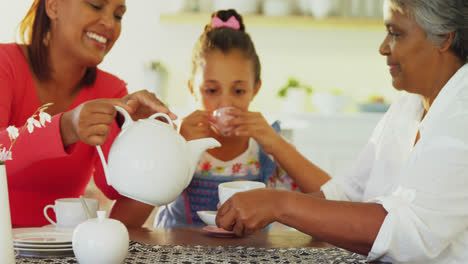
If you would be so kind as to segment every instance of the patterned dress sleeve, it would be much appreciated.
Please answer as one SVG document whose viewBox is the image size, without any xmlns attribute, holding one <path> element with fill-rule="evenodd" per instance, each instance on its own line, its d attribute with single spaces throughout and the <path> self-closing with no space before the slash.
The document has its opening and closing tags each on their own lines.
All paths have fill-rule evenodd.
<svg viewBox="0 0 468 264">
<path fill-rule="evenodd" d="M 268 188 L 273 188 L 282 190 L 299 191 L 300 191 L 295 182 L 286 172 L 286 171 L 277 164 L 275 168 L 275 172 L 272 177 L 270 177 L 267 183 Z"/>
</svg>

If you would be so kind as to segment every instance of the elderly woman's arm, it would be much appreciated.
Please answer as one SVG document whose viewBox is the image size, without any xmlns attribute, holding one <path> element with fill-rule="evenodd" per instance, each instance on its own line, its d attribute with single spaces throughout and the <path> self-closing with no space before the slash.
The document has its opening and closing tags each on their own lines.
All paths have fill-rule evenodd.
<svg viewBox="0 0 468 264">
<path fill-rule="evenodd" d="M 273 221 L 277 221 L 293 227 L 314 237 L 362 254 L 366 254 L 370 251 L 384 219 L 387 213 L 381 205 L 373 203 L 359 203 L 335 201 L 330 201 L 319 198 L 316 194 L 311 195 L 293 192 L 263 189 L 236 194 L 219 209 L 217 219 L 217 225 L 228 230 L 233 230 L 239 235 L 246 235 L 261 229 Z"/>
<path fill-rule="evenodd" d="M 278 221 L 298 229 L 320 239 L 350 250 L 368 255 L 369 260 L 383 259 L 384 261 L 417 262 L 422 263 L 443 256 L 446 250 L 461 250 L 451 246 L 464 236 L 468 227 L 468 181 L 466 181 L 468 170 L 468 145 L 462 141 L 455 138 L 464 136 L 465 131 L 453 130 L 457 135 L 428 140 L 422 138 L 414 150 L 404 170 L 400 171 L 400 175 L 393 175 L 400 179 L 393 192 L 376 197 L 368 203 L 332 201 L 322 199 L 304 194 L 271 190 L 257 190 L 236 194 L 218 210 L 217 223 L 220 227 L 234 231 L 238 234 L 248 234 L 260 229 L 274 221 Z M 442 128 L 450 127 L 446 124 Z"/>
</svg>

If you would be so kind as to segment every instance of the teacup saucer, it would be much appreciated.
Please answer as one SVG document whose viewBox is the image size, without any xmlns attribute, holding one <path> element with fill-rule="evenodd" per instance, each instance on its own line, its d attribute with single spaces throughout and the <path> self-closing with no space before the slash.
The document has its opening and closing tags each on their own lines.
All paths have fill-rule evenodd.
<svg viewBox="0 0 468 264">
<path fill-rule="evenodd" d="M 231 237 L 235 236 L 235 233 L 232 231 L 225 230 L 225 229 L 214 226 L 206 226 L 202 228 L 205 231 L 214 236 L 221 237 Z"/>
</svg>

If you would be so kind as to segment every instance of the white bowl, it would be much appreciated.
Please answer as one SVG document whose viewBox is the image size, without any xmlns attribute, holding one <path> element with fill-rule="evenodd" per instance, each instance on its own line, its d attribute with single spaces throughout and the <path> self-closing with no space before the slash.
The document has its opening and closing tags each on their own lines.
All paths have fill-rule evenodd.
<svg viewBox="0 0 468 264">
<path fill-rule="evenodd" d="M 246 14 L 258 13 L 259 9 L 259 0 L 234 0 L 236 1 L 230 0 L 215 0 L 214 4 L 214 8 L 215 10 L 226 9 L 234 9 L 239 13 L 243 15 Z"/>
<path fill-rule="evenodd" d="M 349 98 L 345 96 L 341 95 L 336 95 L 331 93 L 321 92 L 314 92 L 312 95 L 312 102 L 319 112 L 326 114 L 334 114 L 343 112 L 345 108 L 349 103 Z"/>
<path fill-rule="evenodd" d="M 331 0 L 310 0 L 310 8 L 312 15 L 318 19 L 322 19 L 328 16 L 330 12 L 332 6 L 331 5 Z"/>
<path fill-rule="evenodd" d="M 197 211 L 197 213 L 199 217 L 203 222 L 209 226 L 215 226 L 216 228 L 216 223 L 215 221 L 217 213 L 217 211 Z"/>
<path fill-rule="evenodd" d="M 291 14 L 292 12 L 291 4 L 292 4 L 290 0 L 264 0 L 263 5 L 263 14 L 267 16 L 286 16 Z"/>
<path fill-rule="evenodd" d="M 362 112 L 386 112 L 390 106 L 391 105 L 384 103 L 376 102 L 374 103 L 363 103 L 358 105 L 359 111 Z"/>
<path fill-rule="evenodd" d="M 238 192 L 248 191 L 251 190 L 255 189 L 264 188 L 266 187 L 265 183 L 261 182 L 251 181 L 231 181 L 233 182 L 228 182 L 222 183 L 218 185 L 218 192 L 220 203 L 220 204 L 224 204 L 224 202 L 228 200 L 232 195 Z"/>
</svg>

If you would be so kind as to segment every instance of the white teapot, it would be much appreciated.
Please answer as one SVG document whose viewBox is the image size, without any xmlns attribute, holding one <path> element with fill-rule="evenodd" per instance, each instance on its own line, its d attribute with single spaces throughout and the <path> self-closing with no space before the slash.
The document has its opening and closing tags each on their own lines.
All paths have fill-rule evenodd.
<svg viewBox="0 0 468 264">
<path fill-rule="evenodd" d="M 177 133 L 170 118 L 165 113 L 156 113 L 146 119 L 141 119 L 137 121 L 133 121 L 129 114 L 121 107 L 115 106 L 117 110 L 124 116 L 125 120 L 120 133 L 115 139 L 109 153 L 107 166 L 100 146 L 96 147 L 103 165 L 107 183 L 112 186 L 122 195 L 141 202 L 157 206 L 167 204 L 176 199 L 189 184 L 193 176 L 197 164 L 203 152 L 210 148 L 221 146 L 219 142 L 212 138 L 208 138 L 186 141 L 181 135 Z M 164 117 L 168 123 L 156 120 L 157 117 Z"/>
</svg>

